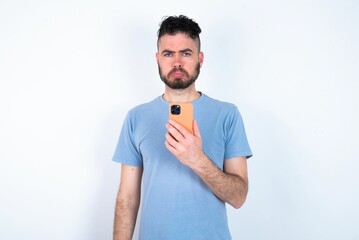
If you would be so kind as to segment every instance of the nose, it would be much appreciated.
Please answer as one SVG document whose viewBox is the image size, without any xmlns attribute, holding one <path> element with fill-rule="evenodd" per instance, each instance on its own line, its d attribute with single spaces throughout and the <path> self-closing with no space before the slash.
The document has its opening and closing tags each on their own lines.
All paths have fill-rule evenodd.
<svg viewBox="0 0 359 240">
<path fill-rule="evenodd" d="M 173 68 L 182 68 L 182 65 L 180 60 L 180 56 L 176 55 L 176 57 L 174 59 Z"/>
<path fill-rule="evenodd" d="M 174 64 L 174 68 L 182 68 L 182 67 L 181 63 L 177 62 L 175 63 Z"/>
</svg>

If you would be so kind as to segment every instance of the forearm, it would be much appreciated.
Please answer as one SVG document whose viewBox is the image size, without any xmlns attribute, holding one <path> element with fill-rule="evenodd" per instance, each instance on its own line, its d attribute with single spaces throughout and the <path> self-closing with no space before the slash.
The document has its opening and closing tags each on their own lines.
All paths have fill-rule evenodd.
<svg viewBox="0 0 359 240">
<path fill-rule="evenodd" d="M 113 240 L 131 240 L 132 238 L 135 227 L 137 216 L 139 206 L 139 202 L 131 203 L 128 199 L 120 197 L 117 198 L 116 205 L 115 214 L 114 227 Z"/>
<path fill-rule="evenodd" d="M 226 173 L 220 169 L 205 155 L 200 159 L 198 166 L 194 167 L 193 169 L 201 178 L 218 198 L 225 202 L 229 203 L 231 205 L 235 208 L 240 208 L 243 204 L 245 202 L 248 190 L 248 184 L 246 180 L 239 176 L 234 174 Z"/>
<path fill-rule="evenodd" d="M 179 124 L 174 121 L 170 120 L 166 126 L 168 130 L 165 143 L 168 150 L 182 163 L 190 168 L 199 175 L 200 178 L 206 183 L 213 193 L 223 201 L 232 205 L 233 207 L 238 208 L 242 206 L 246 198 L 248 190 L 248 181 L 246 163 L 246 157 L 233 158 L 234 161 L 229 160 L 224 163 L 224 171 L 218 168 L 205 154 L 202 149 L 202 140 L 196 120 L 193 123 L 193 134 L 189 132 Z"/>
</svg>

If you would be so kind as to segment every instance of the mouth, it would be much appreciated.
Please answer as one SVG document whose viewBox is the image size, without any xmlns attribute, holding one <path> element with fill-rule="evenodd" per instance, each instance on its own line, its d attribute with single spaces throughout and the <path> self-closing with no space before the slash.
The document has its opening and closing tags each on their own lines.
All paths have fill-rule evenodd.
<svg viewBox="0 0 359 240">
<path fill-rule="evenodd" d="M 180 78 L 184 77 L 184 74 L 180 71 L 176 71 L 172 73 L 171 76 L 171 77 L 176 78 Z"/>
</svg>

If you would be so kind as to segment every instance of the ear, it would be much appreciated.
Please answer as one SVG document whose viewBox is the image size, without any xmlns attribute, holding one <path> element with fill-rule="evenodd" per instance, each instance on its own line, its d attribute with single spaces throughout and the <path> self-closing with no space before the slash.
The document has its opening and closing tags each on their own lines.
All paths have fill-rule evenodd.
<svg viewBox="0 0 359 240">
<path fill-rule="evenodd" d="M 202 67 L 204 59 L 204 55 L 203 52 L 200 52 L 199 55 L 199 62 L 201 67 Z"/>
<path fill-rule="evenodd" d="M 156 52 L 156 60 L 158 64 L 159 62 L 159 54 L 160 53 Z"/>
</svg>

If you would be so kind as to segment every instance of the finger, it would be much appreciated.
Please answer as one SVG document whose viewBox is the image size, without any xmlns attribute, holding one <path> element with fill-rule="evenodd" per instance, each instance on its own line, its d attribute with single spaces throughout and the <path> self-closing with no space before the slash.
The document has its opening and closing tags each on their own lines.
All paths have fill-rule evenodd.
<svg viewBox="0 0 359 240">
<path fill-rule="evenodd" d="M 165 144 L 166 148 L 174 155 L 177 156 L 178 152 L 178 150 L 171 144 L 175 144 L 178 142 L 174 142 L 170 143 L 170 141 L 166 139 Z"/>
<path fill-rule="evenodd" d="M 167 139 L 166 138 L 165 144 L 166 148 L 171 152 L 175 151 L 175 148 L 171 145 Z"/>
<path fill-rule="evenodd" d="M 179 144 L 177 140 L 168 132 L 167 131 L 165 138 L 166 136 L 166 140 L 173 148 L 177 148 Z"/>
<path fill-rule="evenodd" d="M 173 154 L 177 153 L 176 152 L 176 150 L 166 139 L 165 144 L 166 148 Z"/>
<path fill-rule="evenodd" d="M 165 138 L 166 136 L 166 142 L 170 145 L 173 150 L 168 149 L 172 152 L 172 153 L 176 155 L 177 154 L 180 152 L 185 152 L 187 148 L 186 145 L 187 144 L 186 140 L 182 139 L 182 141 L 180 142 L 175 139 L 169 132 L 167 132 Z"/>
<path fill-rule="evenodd" d="M 184 138 L 188 138 L 191 134 L 192 135 L 192 133 L 190 133 L 187 129 L 177 122 L 172 120 L 169 120 L 169 124 L 173 126 Z"/>
<path fill-rule="evenodd" d="M 182 141 L 184 138 L 184 136 L 177 127 L 169 123 L 166 126 L 166 127 L 168 131 L 172 136 L 172 137 L 178 141 Z M 180 125 L 178 124 L 176 125 L 180 127 Z"/>
</svg>

